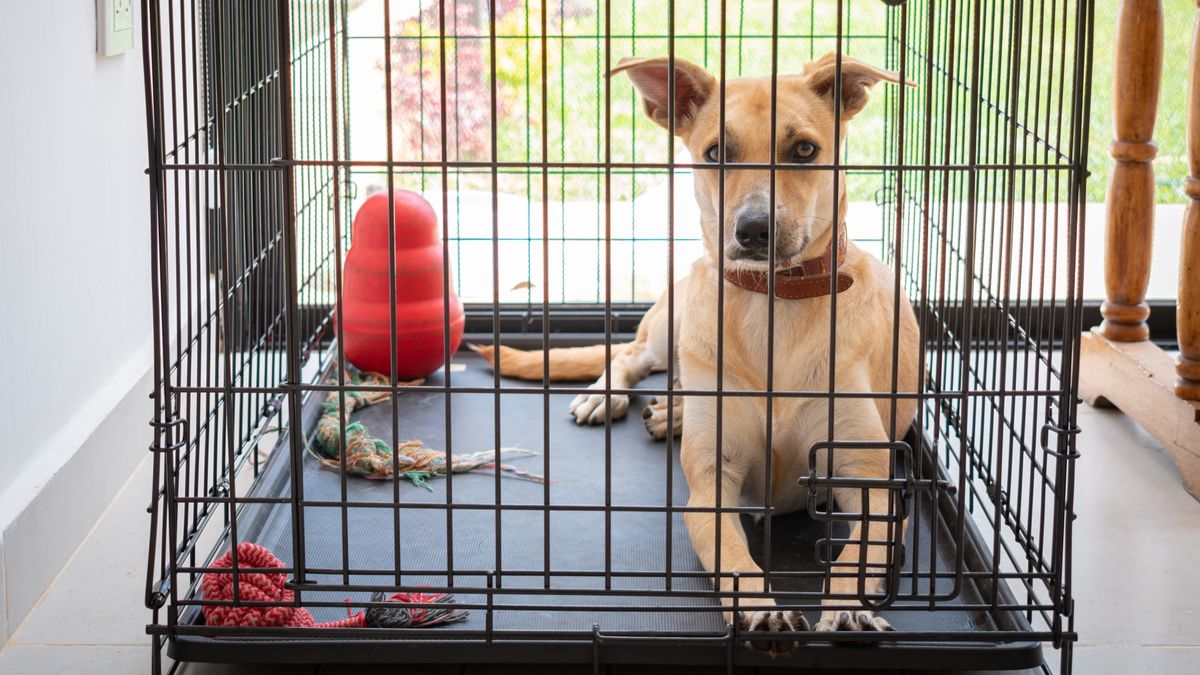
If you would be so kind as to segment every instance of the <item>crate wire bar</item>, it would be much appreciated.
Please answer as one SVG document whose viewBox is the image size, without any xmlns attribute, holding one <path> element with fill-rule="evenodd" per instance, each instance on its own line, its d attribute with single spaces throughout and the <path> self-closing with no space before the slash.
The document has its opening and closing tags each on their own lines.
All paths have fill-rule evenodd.
<svg viewBox="0 0 1200 675">
<path fill-rule="evenodd" d="M 1074 632 L 1070 580 L 1083 237 L 1092 25 L 1091 1 L 702 0 L 692 3 L 640 0 L 143 0 L 155 346 L 153 486 L 146 588 L 154 647 L 182 660 L 522 663 L 531 667 L 577 662 L 600 668 L 672 663 L 728 669 L 827 665 L 864 668 L 1044 668 L 1041 642 L 1058 649 L 1059 673 L 1069 673 Z M 822 390 L 725 391 L 720 349 L 717 392 L 684 390 L 672 365 L 632 389 L 605 387 L 605 396 L 634 395 L 628 419 L 577 428 L 564 409 L 586 384 L 532 384 L 503 378 L 465 350 L 419 387 L 388 379 L 391 400 L 354 415 L 393 445 L 418 437 L 450 454 L 520 444 L 541 456 L 514 460 L 546 478 L 542 485 L 477 474 L 446 475 L 422 490 L 397 478 L 375 482 L 320 468 L 306 450 L 324 398 L 372 388 L 348 383 L 337 306 L 354 211 L 371 192 L 404 187 L 429 198 L 443 228 L 444 287 L 457 289 L 467 306 L 467 341 L 532 348 L 625 341 L 664 287 L 671 316 L 683 308 L 671 281 L 702 253 L 690 184 L 694 165 L 673 137 L 645 119 L 632 86 L 604 74 L 624 55 L 667 55 L 699 63 L 719 78 L 722 124 L 726 77 L 788 75 L 829 50 L 897 71 L 918 88 L 880 87 L 837 143 L 836 163 L 798 168 L 845 171 L 850 237 L 888 263 L 919 317 L 921 383 L 917 390 L 870 394 Z M 683 524 L 688 495 L 673 436 L 655 444 L 636 421 L 638 401 L 715 396 L 719 443 L 722 400 L 738 396 L 823 399 L 917 399 L 919 412 L 908 437 L 894 445 L 889 499 L 910 518 L 882 613 L 898 630 L 887 633 L 799 633 L 792 653 L 773 660 L 743 646 L 747 638 L 723 617 L 715 575 L 699 567 Z M 435 629 L 223 628 L 203 625 L 199 584 L 216 558 L 243 540 L 266 544 L 284 561 L 296 602 L 324 621 L 367 606 L 371 591 L 452 591 L 469 620 Z M 718 493 L 716 512 L 739 515 L 777 604 L 815 615 L 832 576 L 866 574 L 830 562 L 850 528 L 832 506 L 781 516 L 770 503 L 746 506 Z M 719 170 L 796 171 L 797 164 L 720 164 Z M 828 441 L 812 452 L 837 452 L 830 413 Z"/>
</svg>

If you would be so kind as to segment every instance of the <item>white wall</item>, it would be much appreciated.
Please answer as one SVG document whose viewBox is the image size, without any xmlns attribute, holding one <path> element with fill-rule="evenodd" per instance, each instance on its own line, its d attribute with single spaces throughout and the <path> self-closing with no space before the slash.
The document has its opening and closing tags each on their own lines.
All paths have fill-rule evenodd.
<svg viewBox="0 0 1200 675">
<path fill-rule="evenodd" d="M 147 391 L 134 391 L 150 366 L 149 228 L 140 33 L 131 52 L 112 57 L 98 56 L 95 49 L 95 0 L 3 0 L 0 22 L 0 439 L 0 533 L 4 533 L 45 485 L 83 448 L 127 475 L 148 441 L 145 424 L 152 414 Z M 141 415 L 124 415 L 128 431 L 108 436 L 98 448 L 92 434 L 135 392 Z M 80 506 L 96 497 L 110 498 L 108 479 L 97 476 L 77 487 Z M 16 582 L 10 567 L 7 580 L 10 595 Z M 4 542 L 11 561 L 15 541 Z"/>
</svg>

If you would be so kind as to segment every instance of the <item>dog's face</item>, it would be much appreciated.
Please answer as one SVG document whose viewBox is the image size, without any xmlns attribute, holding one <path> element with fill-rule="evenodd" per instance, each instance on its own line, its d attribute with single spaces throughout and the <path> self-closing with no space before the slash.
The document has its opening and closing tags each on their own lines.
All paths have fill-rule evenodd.
<svg viewBox="0 0 1200 675">
<path fill-rule="evenodd" d="M 667 58 L 623 59 L 612 72 L 626 72 L 642 95 L 646 113 L 658 124 L 671 129 L 670 115 L 674 114 L 674 130 L 687 146 L 695 163 L 717 163 L 723 151 L 726 163 L 722 204 L 721 171 L 702 169 L 695 173 L 695 194 L 701 210 L 705 244 L 711 256 L 723 255 L 731 268 L 764 269 L 768 264 L 771 235 L 770 170 L 766 168 L 738 168 L 737 164 L 776 165 L 832 164 L 834 156 L 835 134 L 835 94 L 840 96 L 841 135 L 845 139 L 845 123 L 866 106 L 868 89 L 880 81 L 900 82 L 899 76 L 843 56 L 840 94 L 835 92 L 837 63 L 832 53 L 806 66 L 802 74 L 777 77 L 774 149 L 771 140 L 771 78 L 741 78 L 728 81 L 725 88 L 725 134 L 721 137 L 719 82 L 701 67 L 677 57 L 674 64 L 674 107 L 670 107 L 670 63 Z M 776 265 L 783 268 L 820 253 L 829 242 L 835 202 L 844 194 L 844 181 L 838 181 L 838 195 L 834 192 L 834 170 L 778 168 L 775 180 L 774 239 Z"/>
</svg>

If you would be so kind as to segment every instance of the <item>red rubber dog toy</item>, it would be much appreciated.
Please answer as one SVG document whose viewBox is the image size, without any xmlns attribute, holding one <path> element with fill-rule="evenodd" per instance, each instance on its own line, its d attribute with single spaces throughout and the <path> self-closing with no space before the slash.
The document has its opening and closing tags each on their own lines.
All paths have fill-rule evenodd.
<svg viewBox="0 0 1200 675">
<path fill-rule="evenodd" d="M 442 243 L 434 210 L 424 198 L 411 191 L 397 189 L 392 192 L 395 206 L 396 378 L 403 380 L 424 378 L 440 368 L 458 349 L 464 329 L 464 314 L 462 305 L 451 286 L 449 294 L 450 355 L 445 354 L 445 307 Z M 358 210 L 353 223 L 351 246 L 345 261 L 342 306 L 342 338 L 346 358 L 360 370 L 387 374 L 391 369 L 391 332 L 388 248 L 388 194 L 379 192 L 369 197 Z"/>
</svg>

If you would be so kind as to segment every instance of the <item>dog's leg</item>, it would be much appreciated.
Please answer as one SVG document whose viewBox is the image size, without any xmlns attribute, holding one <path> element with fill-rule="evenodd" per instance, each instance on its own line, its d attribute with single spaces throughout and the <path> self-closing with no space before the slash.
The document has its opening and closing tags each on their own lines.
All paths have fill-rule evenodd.
<svg viewBox="0 0 1200 675">
<path fill-rule="evenodd" d="M 668 342 L 668 322 L 667 301 L 665 294 L 652 307 L 639 324 L 636 339 L 618 354 L 612 361 L 606 374 L 601 376 L 589 388 L 599 392 L 581 394 L 572 401 L 568 409 L 578 424 L 603 424 L 606 419 L 621 419 L 626 414 L 629 404 L 629 395 L 615 393 L 608 397 L 611 407 L 606 406 L 606 397 L 602 390 L 609 388 L 624 389 L 633 387 L 650 373 L 665 370 L 672 351 Z M 607 378 L 611 374 L 611 384 Z"/>
<path fill-rule="evenodd" d="M 834 488 L 832 492 L 839 512 L 860 514 L 866 512 L 871 518 L 866 527 L 865 577 L 863 591 L 868 596 L 875 596 L 884 592 L 892 554 L 895 549 L 886 544 L 896 538 L 895 528 L 900 527 L 899 542 L 903 543 L 905 521 L 898 523 L 880 522 L 884 517 L 895 515 L 900 505 L 889 503 L 889 497 L 898 498 L 886 489 L 867 489 L 865 505 L 862 488 Z M 837 438 L 845 440 L 874 440 L 883 443 L 887 438 L 874 405 L 867 398 L 851 401 L 839 401 L 835 425 Z M 854 605 L 860 590 L 860 565 L 863 560 L 863 546 L 858 543 L 847 543 L 837 558 L 833 571 L 843 576 L 833 576 L 830 583 L 831 596 L 822 603 L 827 606 Z M 838 449 L 833 451 L 834 475 L 838 477 L 867 478 L 888 478 L 889 450 Z M 825 610 L 814 630 L 821 631 L 862 630 L 873 631 L 893 630 L 888 622 L 867 609 Z M 863 522 L 856 521 L 849 536 L 850 541 L 863 541 Z M 819 453 L 818 471 L 825 476 L 824 453 Z"/>
<path fill-rule="evenodd" d="M 739 514 L 690 511 L 683 516 L 695 550 L 705 570 L 720 573 L 719 586 L 722 592 L 733 592 L 736 584 L 729 573 L 736 572 L 742 576 L 736 586 L 741 593 L 762 593 L 767 590 L 759 567 L 750 555 Z M 710 509 L 717 506 L 718 471 L 715 448 L 715 404 L 713 398 L 692 398 L 688 400 L 681 457 L 690 492 L 688 507 Z M 761 453 L 748 439 L 761 438 L 762 432 L 751 422 L 756 418 L 749 400 L 726 401 L 725 427 L 719 481 L 722 507 L 738 506 L 752 453 Z M 741 630 L 784 632 L 809 630 L 804 615 L 797 611 L 776 609 L 774 600 L 768 597 L 740 598 L 738 621 Z M 794 646 L 791 641 L 752 641 L 750 646 L 773 653 L 789 651 Z M 732 621 L 733 599 L 726 597 L 721 602 L 727 608 L 726 619 Z M 741 414 L 728 408 L 745 407 Z"/>
</svg>

